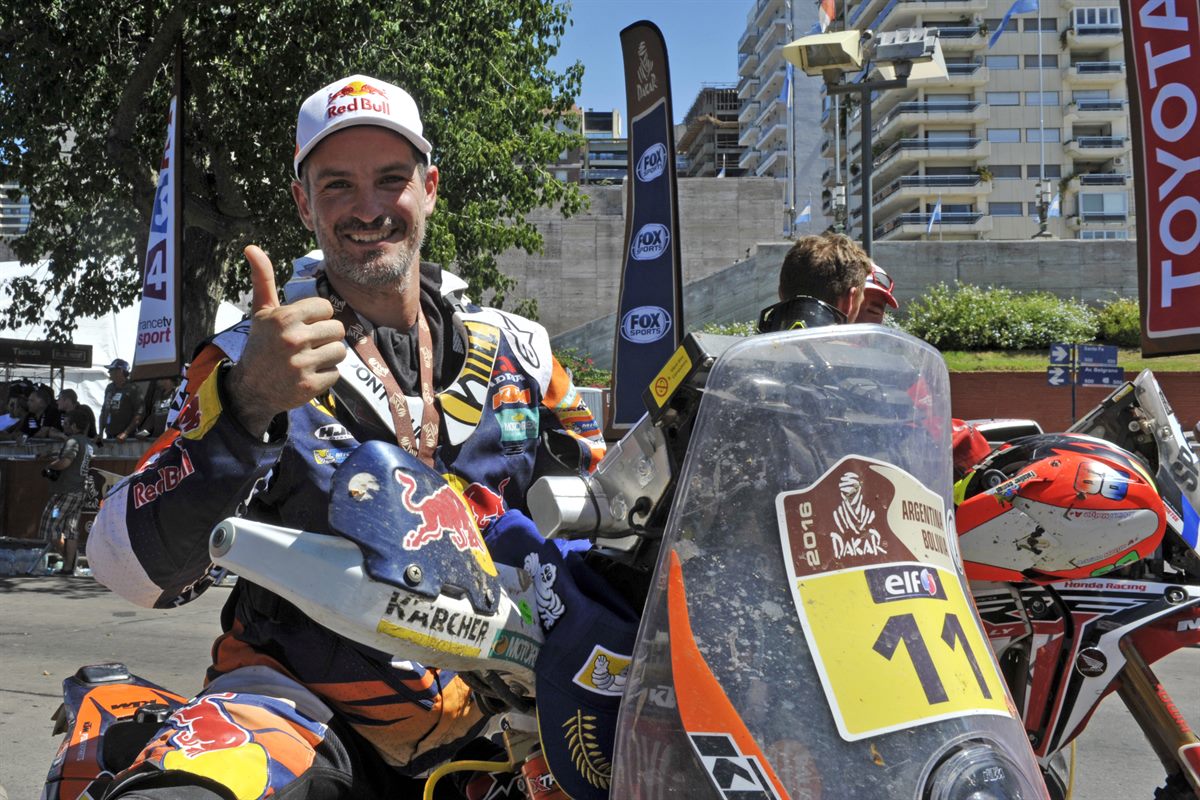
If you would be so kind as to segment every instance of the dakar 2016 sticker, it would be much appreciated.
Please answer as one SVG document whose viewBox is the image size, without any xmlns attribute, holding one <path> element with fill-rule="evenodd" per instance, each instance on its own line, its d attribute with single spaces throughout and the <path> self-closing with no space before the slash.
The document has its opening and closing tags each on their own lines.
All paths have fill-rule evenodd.
<svg viewBox="0 0 1200 800">
<path fill-rule="evenodd" d="M 977 714 L 1011 715 L 1005 691 L 982 631 L 964 594 L 947 538 L 953 532 L 947 525 L 943 500 L 910 474 L 890 464 L 854 455 L 845 457 L 810 486 L 777 495 L 776 509 L 792 597 L 839 732 L 848 742 L 938 720 Z"/>
</svg>

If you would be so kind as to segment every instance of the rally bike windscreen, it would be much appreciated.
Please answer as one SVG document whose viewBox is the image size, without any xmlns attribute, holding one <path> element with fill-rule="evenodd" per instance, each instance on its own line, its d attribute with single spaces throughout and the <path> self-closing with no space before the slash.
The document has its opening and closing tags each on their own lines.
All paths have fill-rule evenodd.
<svg viewBox="0 0 1200 800">
<path fill-rule="evenodd" d="M 878 326 L 852 325 L 756 336 L 732 347 L 720 357 L 708 378 L 635 650 L 620 716 L 611 798 L 911 798 L 935 800 L 1045 798 L 1036 763 L 969 599 L 958 555 L 951 502 L 951 441 L 948 376 L 940 355 L 922 341 Z"/>
</svg>

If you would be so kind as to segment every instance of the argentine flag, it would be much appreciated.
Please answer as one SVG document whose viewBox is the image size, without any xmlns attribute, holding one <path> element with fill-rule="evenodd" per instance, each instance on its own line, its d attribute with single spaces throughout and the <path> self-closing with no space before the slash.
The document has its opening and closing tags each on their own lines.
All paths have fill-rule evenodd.
<svg viewBox="0 0 1200 800">
<path fill-rule="evenodd" d="M 812 214 L 811 203 L 808 203 L 800 212 L 796 218 L 796 224 L 812 222 Z"/>
<path fill-rule="evenodd" d="M 991 49 L 996 43 L 1004 31 L 1010 18 L 1015 14 L 1021 14 L 1037 12 L 1039 8 L 1038 0 L 1015 0 L 1003 17 L 996 30 L 992 35 L 988 43 L 988 49 Z"/>
<path fill-rule="evenodd" d="M 927 227 L 927 235 L 931 234 L 935 223 L 940 222 L 942 217 L 942 202 L 940 197 L 939 197 L 931 215 Z"/>
</svg>

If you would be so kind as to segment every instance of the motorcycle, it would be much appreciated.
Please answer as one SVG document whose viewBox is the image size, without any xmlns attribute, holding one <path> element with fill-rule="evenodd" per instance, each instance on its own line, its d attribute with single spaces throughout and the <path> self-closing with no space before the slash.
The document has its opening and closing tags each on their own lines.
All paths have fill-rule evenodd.
<svg viewBox="0 0 1200 800">
<path fill-rule="evenodd" d="M 939 353 L 910 336 L 875 326 L 840 326 L 758 336 L 747 340 L 691 335 L 647 391 L 648 415 L 623 438 L 589 478 L 545 477 L 529 492 L 529 512 L 550 544 L 539 560 L 493 559 L 447 486 L 427 483 L 414 495 L 412 458 L 387 443 L 363 444 L 338 468 L 331 491 L 331 536 L 227 518 L 211 534 L 213 563 L 281 595 L 323 626 L 392 657 L 456 670 L 500 709 L 505 760 L 443 765 L 427 781 L 426 798 L 443 775 L 456 770 L 522 771 L 521 790 L 531 799 L 559 789 L 576 798 L 899 798 L 938 800 L 1046 798 L 1038 764 L 969 598 L 953 528 L 948 378 Z M 65 776 L 75 754 L 107 756 L 121 726 L 170 723 L 175 698 L 152 686 L 82 731 L 84 695 L 94 700 L 99 684 L 85 673 L 70 685 L 60 720 L 67 732 L 44 797 L 67 797 Z M 572 606 L 565 557 L 550 571 L 557 540 L 589 541 L 583 560 L 607 589 L 643 612 L 628 650 L 563 635 L 554 617 Z M 919 383 L 928 389 L 930 404 L 915 404 L 908 390 Z"/>
<path fill-rule="evenodd" d="M 1116 390 L 1064 433 L 1019 437 L 984 460 L 966 482 L 966 500 L 958 507 L 959 539 L 973 597 L 1054 799 L 1068 796 L 1071 748 L 1103 698 L 1117 692 L 1162 763 L 1168 780 L 1153 796 L 1158 800 L 1200 797 L 1200 742 L 1149 665 L 1177 649 L 1200 644 L 1200 558 L 1197 554 L 1197 511 L 1200 507 L 1197 459 L 1154 375 L 1148 370 Z"/>
</svg>

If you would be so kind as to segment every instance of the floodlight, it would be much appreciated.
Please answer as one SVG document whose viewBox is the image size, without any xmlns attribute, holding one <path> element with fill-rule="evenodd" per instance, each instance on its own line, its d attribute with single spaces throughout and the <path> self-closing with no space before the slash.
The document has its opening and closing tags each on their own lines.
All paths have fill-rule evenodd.
<svg viewBox="0 0 1200 800">
<path fill-rule="evenodd" d="M 910 28 L 876 34 L 873 58 L 880 76 L 885 80 L 892 80 L 898 77 L 906 77 L 909 85 L 948 81 L 948 74 L 936 28 Z"/>
<path fill-rule="evenodd" d="M 862 69 L 863 60 L 862 46 L 863 34 L 857 30 L 844 31 L 812 35 L 803 37 L 783 46 L 783 56 L 786 60 L 799 67 L 808 75 L 819 76 L 828 70 L 840 70 L 849 71 Z"/>
</svg>

